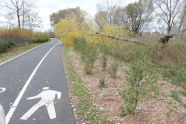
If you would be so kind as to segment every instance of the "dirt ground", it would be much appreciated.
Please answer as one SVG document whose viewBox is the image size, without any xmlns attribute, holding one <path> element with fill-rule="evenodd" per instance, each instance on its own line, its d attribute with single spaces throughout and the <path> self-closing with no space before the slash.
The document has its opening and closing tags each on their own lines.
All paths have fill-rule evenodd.
<svg viewBox="0 0 186 124">
<path fill-rule="evenodd" d="M 120 91 L 128 88 L 125 71 L 129 68 L 127 63 L 121 63 L 119 69 L 117 73 L 117 78 L 111 78 L 107 71 L 103 71 L 101 67 L 100 60 L 97 60 L 94 66 L 93 75 L 85 75 L 83 68 L 83 64 L 81 61 L 79 56 L 71 49 L 68 54 L 73 64 L 74 69 L 76 72 L 82 79 L 85 83 L 85 85 L 92 96 L 91 101 L 94 107 L 105 112 L 107 116 L 107 123 L 110 124 L 186 124 L 186 109 L 178 104 L 170 95 L 172 91 L 185 91 L 181 88 L 175 86 L 168 82 L 163 80 L 159 80 L 158 82 L 161 87 L 159 88 L 159 92 L 144 99 L 139 102 L 135 115 L 131 116 L 122 117 L 121 114 L 124 107 L 123 100 L 119 93 Z M 99 79 L 104 76 L 106 81 L 106 85 L 103 89 L 99 87 Z M 71 97 L 73 104 L 73 108 L 77 102 L 71 93 Z M 78 109 L 74 108 L 75 114 L 76 119 L 79 120 L 76 110 Z M 109 57 L 108 69 L 113 60 Z M 180 98 L 186 102 L 185 97 Z"/>
</svg>

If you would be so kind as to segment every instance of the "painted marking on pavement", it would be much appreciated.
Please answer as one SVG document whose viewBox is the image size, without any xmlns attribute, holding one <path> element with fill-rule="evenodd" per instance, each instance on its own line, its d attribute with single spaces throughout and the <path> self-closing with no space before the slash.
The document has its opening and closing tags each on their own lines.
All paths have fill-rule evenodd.
<svg viewBox="0 0 186 124">
<path fill-rule="evenodd" d="M 6 121 L 6 124 L 8 124 L 17 107 L 20 101 L 28 86 L 32 80 L 38 69 L 42 63 L 53 49 L 60 44 L 62 43 L 59 43 L 57 44 L 50 49 L 45 55 L 36 67 L 32 73 L 29 78 L 26 82 L 24 86 L 14 102 L 12 106 L 6 116 L 6 120 L 5 118 Z"/>
<path fill-rule="evenodd" d="M 57 95 L 57 99 L 60 99 L 61 97 L 61 92 L 56 91 L 48 89 L 50 88 L 48 87 L 44 87 L 42 92 L 35 96 L 28 98 L 27 99 L 27 100 L 38 99 L 40 98 L 41 100 L 26 112 L 20 119 L 22 120 L 26 120 L 32 116 L 40 107 L 45 106 L 46 106 L 50 119 L 55 119 L 56 117 L 56 113 L 54 103 L 54 101 Z"/>
<path fill-rule="evenodd" d="M 0 87 L 0 93 L 2 93 L 6 91 L 6 88 L 2 87 Z"/>
</svg>

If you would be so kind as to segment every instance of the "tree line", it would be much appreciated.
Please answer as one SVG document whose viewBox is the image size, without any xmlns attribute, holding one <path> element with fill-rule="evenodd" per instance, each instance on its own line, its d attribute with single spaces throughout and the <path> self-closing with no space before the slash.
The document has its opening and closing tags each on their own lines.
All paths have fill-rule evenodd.
<svg viewBox="0 0 186 124">
<path fill-rule="evenodd" d="M 94 21 L 99 29 L 101 31 L 105 25 L 115 25 L 131 31 L 139 35 L 143 32 L 150 29 L 151 30 L 154 28 L 163 29 L 163 32 L 167 34 L 168 35 L 172 33 L 177 34 L 178 38 L 182 38 L 186 32 L 186 1 L 184 0 L 138 0 L 137 2 L 131 3 L 126 6 L 122 6 L 122 0 L 116 4 L 109 0 L 107 2 L 97 5 L 97 12 L 94 18 Z M 78 7 L 76 8 L 72 8 L 58 11 L 57 13 L 53 13 L 50 17 L 51 24 L 54 25 L 58 23 L 61 19 L 63 19 L 68 16 L 75 17 L 81 22 L 85 20 L 86 14 L 87 13 Z"/>
<path fill-rule="evenodd" d="M 35 9 L 34 4 L 35 0 L 8 0 L 5 2 L 1 2 L 0 5 L 1 8 L 6 10 L 7 12 L 5 16 L 5 18 L 9 21 L 7 21 L 9 26 L 11 27 L 15 27 L 16 26 L 13 26 L 17 24 L 16 28 L 17 27 L 20 29 L 28 29 L 33 30 L 40 27 L 42 20 L 38 13 Z"/>
</svg>

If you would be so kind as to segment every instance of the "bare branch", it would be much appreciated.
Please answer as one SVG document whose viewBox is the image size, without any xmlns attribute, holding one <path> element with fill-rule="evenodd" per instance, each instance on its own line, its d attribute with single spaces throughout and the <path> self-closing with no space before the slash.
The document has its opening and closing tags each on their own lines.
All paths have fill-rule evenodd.
<svg viewBox="0 0 186 124">
<path fill-rule="evenodd" d="M 166 23 L 167 27 L 167 34 L 170 34 L 171 28 L 172 30 L 173 25 L 175 22 L 175 21 L 179 15 L 178 13 L 179 13 L 181 5 L 183 0 L 154 0 L 154 2 L 158 10 L 157 10 L 156 14 Z"/>
<path fill-rule="evenodd" d="M 9 2 L 3 5 L 6 5 L 3 7 L 5 7 L 10 11 L 7 13 L 12 13 L 11 16 L 13 17 L 15 17 L 13 18 L 17 20 L 18 27 L 21 28 L 28 28 L 33 27 L 31 28 L 37 27 L 39 27 L 35 25 L 37 24 L 38 25 L 40 24 L 35 22 L 39 21 L 37 22 L 41 22 L 40 21 L 38 14 L 35 13 L 38 13 L 34 10 L 33 9 L 33 0 L 9 0 Z M 33 19 L 34 18 L 36 19 Z M 31 24 L 32 23 L 34 24 Z M 31 25 L 33 26 L 30 26 Z"/>
</svg>

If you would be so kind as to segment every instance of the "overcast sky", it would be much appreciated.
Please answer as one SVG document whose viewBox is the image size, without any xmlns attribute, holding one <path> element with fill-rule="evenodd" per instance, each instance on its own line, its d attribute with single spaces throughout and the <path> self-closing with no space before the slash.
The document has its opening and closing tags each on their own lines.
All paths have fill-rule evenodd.
<svg viewBox="0 0 186 124">
<path fill-rule="evenodd" d="M 36 0 L 35 4 L 35 8 L 39 11 L 39 15 L 41 16 L 43 21 L 43 25 L 42 29 L 45 30 L 51 29 L 50 28 L 50 24 L 49 15 L 50 15 L 54 12 L 58 12 L 56 11 L 67 8 L 71 8 L 79 6 L 82 9 L 88 12 L 88 14 L 93 18 L 96 13 L 96 5 L 99 4 L 100 4 L 107 0 Z M 4 17 L 2 16 L 7 12 L 0 8 L 0 22 L 5 21 L 6 21 Z M 125 6 L 129 3 L 131 2 L 138 1 L 136 0 L 123 0 L 123 6 Z M 0 0 L 1 2 L 5 2 L 10 0 Z M 119 1 L 117 0 L 111 0 L 114 1 Z"/>
</svg>

